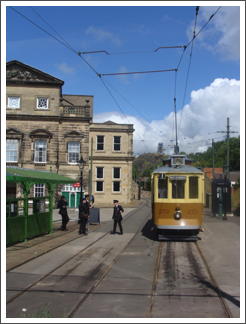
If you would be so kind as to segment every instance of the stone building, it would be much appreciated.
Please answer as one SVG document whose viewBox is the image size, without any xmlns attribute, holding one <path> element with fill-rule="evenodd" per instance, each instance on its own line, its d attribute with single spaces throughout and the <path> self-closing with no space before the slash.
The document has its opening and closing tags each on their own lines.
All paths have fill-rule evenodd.
<svg viewBox="0 0 246 324">
<path fill-rule="evenodd" d="M 132 163 L 134 158 L 133 155 L 133 125 L 123 124 L 120 125 L 110 121 L 103 123 L 92 123 L 90 126 L 90 137 L 92 141 L 92 144 L 90 148 L 90 153 L 92 157 L 92 192 L 96 194 L 96 201 L 102 205 L 108 203 L 108 198 L 113 203 L 113 199 L 117 199 L 123 204 L 130 204 L 132 201 Z"/>
<path fill-rule="evenodd" d="M 62 94 L 63 81 L 23 63 L 14 60 L 6 63 L 6 164 L 24 168 L 51 171 L 80 181 L 80 172 L 77 162 L 81 156 L 86 161 L 83 172 L 83 192 L 89 193 L 91 189 L 97 201 L 112 202 L 116 194 L 122 203 L 131 203 L 132 198 L 130 192 L 131 188 L 132 166 L 133 157 L 132 152 L 133 125 L 124 125 L 111 123 L 93 124 L 93 95 L 66 95 Z M 71 185 L 57 187 L 54 203 L 62 193 L 66 196 L 70 207 L 75 207 L 79 204 L 81 188 Z M 47 191 L 43 184 L 35 184 L 30 191 L 30 196 L 47 195 Z M 19 198 L 22 194 L 21 189 L 10 185 L 6 190 Z M 97 149 L 91 155 L 90 148 L 90 138 L 93 138 Z M 99 183 L 100 168 L 103 168 L 103 185 Z M 89 168 L 93 165 L 92 174 Z M 104 144 L 104 151 L 100 148 Z M 111 170 L 114 175 L 109 176 Z M 116 168 L 120 166 L 120 170 Z M 93 179 L 93 183 L 89 182 Z"/>
</svg>

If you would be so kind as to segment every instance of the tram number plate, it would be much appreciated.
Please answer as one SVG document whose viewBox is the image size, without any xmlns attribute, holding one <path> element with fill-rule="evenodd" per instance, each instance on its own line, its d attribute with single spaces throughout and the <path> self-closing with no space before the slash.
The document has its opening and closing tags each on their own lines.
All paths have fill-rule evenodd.
<svg viewBox="0 0 246 324">
<path fill-rule="evenodd" d="M 159 209 L 159 214 L 169 214 L 169 210 L 167 209 Z"/>
<path fill-rule="evenodd" d="M 186 212 L 188 212 L 188 214 L 197 214 L 198 213 L 197 209 L 190 209 Z"/>
<path fill-rule="evenodd" d="M 186 180 L 186 176 L 170 176 L 170 180 Z"/>
</svg>

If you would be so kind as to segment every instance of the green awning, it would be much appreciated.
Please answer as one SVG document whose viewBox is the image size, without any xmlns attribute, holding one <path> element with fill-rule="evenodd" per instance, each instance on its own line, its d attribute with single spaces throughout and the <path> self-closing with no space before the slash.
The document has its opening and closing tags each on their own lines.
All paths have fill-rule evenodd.
<svg viewBox="0 0 246 324">
<path fill-rule="evenodd" d="M 30 182 L 46 184 L 44 183 L 62 184 L 66 184 L 75 183 L 78 181 L 76 180 L 59 174 L 46 171 L 27 169 L 15 167 L 6 167 L 6 182 L 15 182 L 13 183 L 22 182 Z"/>
</svg>

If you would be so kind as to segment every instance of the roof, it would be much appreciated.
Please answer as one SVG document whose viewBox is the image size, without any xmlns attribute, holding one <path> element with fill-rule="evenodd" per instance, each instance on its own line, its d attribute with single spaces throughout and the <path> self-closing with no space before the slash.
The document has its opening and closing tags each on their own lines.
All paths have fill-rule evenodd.
<svg viewBox="0 0 246 324">
<path fill-rule="evenodd" d="M 6 78 L 8 82 L 19 82 L 17 83 L 24 82 L 41 83 L 56 84 L 62 86 L 64 83 L 64 81 L 44 72 L 33 67 L 16 60 L 13 60 L 6 63 Z"/>
<path fill-rule="evenodd" d="M 54 184 L 58 184 L 75 183 L 78 181 L 77 180 L 58 174 L 46 171 L 27 169 L 15 167 L 6 167 L 6 182 L 30 182 L 41 183 L 43 184 L 52 182 Z"/>
<path fill-rule="evenodd" d="M 85 95 L 70 95 L 64 94 L 62 95 L 62 99 L 61 101 L 63 106 L 83 106 L 87 105 L 88 107 L 92 105 L 93 103 L 93 96 Z"/>
<path fill-rule="evenodd" d="M 163 166 L 158 168 L 153 171 L 153 173 L 165 172 L 166 173 L 188 173 L 186 172 L 193 173 L 202 173 L 202 171 L 192 166 L 185 166 L 183 165 L 179 167 L 175 167 Z"/>
</svg>

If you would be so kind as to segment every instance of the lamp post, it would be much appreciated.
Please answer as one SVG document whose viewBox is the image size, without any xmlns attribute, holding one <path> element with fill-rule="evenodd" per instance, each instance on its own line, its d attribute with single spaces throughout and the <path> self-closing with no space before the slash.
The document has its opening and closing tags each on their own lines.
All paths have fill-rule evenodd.
<svg viewBox="0 0 246 324">
<path fill-rule="evenodd" d="M 226 198 L 227 194 L 226 196 L 227 188 L 227 174 L 229 167 L 229 166 L 225 164 L 224 166 L 223 164 L 223 171 L 225 174 L 224 179 L 225 177 L 225 196 L 224 211 L 224 215 L 223 220 L 227 220 L 226 211 L 226 202 L 227 196 Z"/>
<path fill-rule="evenodd" d="M 80 160 L 77 161 L 78 165 L 79 163 L 79 168 L 81 173 L 80 178 L 81 188 L 80 203 L 82 203 L 82 188 L 83 172 L 84 164 L 87 162 L 83 160 L 82 155 L 81 156 Z"/>
</svg>

